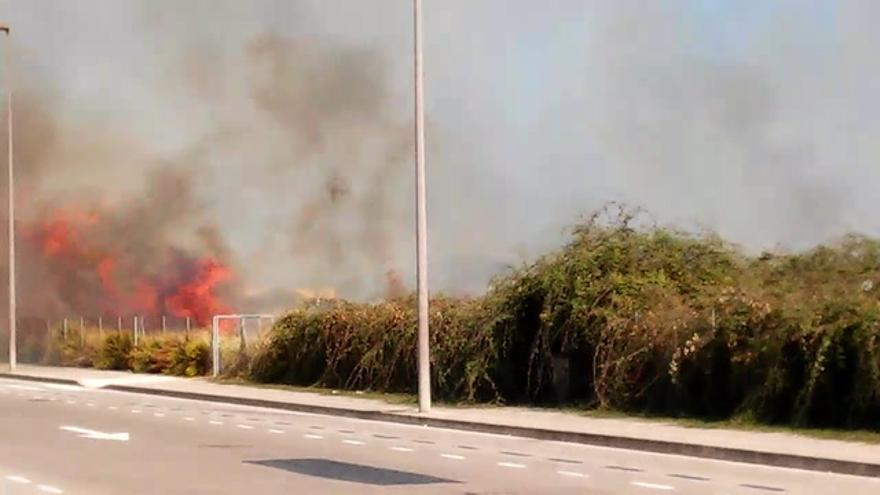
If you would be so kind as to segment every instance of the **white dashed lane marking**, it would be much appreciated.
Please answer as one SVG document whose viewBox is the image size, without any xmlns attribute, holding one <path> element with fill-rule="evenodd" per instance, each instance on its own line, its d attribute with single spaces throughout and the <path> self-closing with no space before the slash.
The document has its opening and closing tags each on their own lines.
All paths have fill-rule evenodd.
<svg viewBox="0 0 880 495">
<path fill-rule="evenodd" d="M 284 432 L 283 430 L 275 429 L 269 429 L 268 431 L 269 433 L 278 434 L 283 434 Z"/>
<path fill-rule="evenodd" d="M 32 481 L 24 477 L 16 475 L 10 475 L 5 477 L 7 480 L 15 483 L 24 484 L 28 484 Z"/>
<path fill-rule="evenodd" d="M 208 424 L 215 425 L 223 425 L 224 423 L 220 421 L 212 420 L 208 422 L 210 423 Z"/>
<path fill-rule="evenodd" d="M 45 492 L 46 493 L 57 494 L 61 494 L 64 492 L 61 489 L 53 486 L 47 485 L 39 485 L 37 488 L 41 491 Z"/>
<path fill-rule="evenodd" d="M 447 454 L 443 453 L 445 454 L 440 454 L 440 457 L 447 459 L 456 460 L 464 460 L 465 458 L 464 456 L 453 454 Z"/>
<path fill-rule="evenodd" d="M 392 446 L 391 448 L 390 446 L 390 450 L 401 452 L 413 452 L 412 448 L 396 446 Z"/>
<path fill-rule="evenodd" d="M 250 430 L 254 429 L 254 427 L 249 425 L 241 424 L 237 424 L 236 427 L 241 429 Z"/>
<path fill-rule="evenodd" d="M 186 421 L 195 421 L 195 418 L 193 417 L 184 417 L 183 420 Z"/>
<path fill-rule="evenodd" d="M 507 462 L 499 462 L 496 464 L 500 467 L 510 468 L 517 469 L 522 469 L 526 467 L 524 464 L 515 463 Z"/>
<path fill-rule="evenodd" d="M 364 442 L 356 440 L 352 440 L 346 439 L 347 440 L 343 440 L 343 443 L 351 445 L 364 445 Z"/>
<path fill-rule="evenodd" d="M 670 491 L 674 490 L 674 487 L 667 485 L 643 482 L 632 482 L 632 485 L 643 488 L 650 489 L 666 491 Z"/>
<path fill-rule="evenodd" d="M 578 478 L 585 478 L 588 476 L 584 474 L 579 472 L 560 470 L 556 472 L 563 476 Z"/>
<path fill-rule="evenodd" d="M 306 434 L 305 433 L 304 438 L 316 440 L 319 440 L 324 438 L 323 436 L 314 434 Z"/>
</svg>

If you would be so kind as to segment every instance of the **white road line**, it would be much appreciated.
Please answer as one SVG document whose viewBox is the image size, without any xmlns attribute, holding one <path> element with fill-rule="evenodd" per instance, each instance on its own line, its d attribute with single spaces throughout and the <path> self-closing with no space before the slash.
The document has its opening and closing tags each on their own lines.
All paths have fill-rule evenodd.
<svg viewBox="0 0 880 495">
<path fill-rule="evenodd" d="M 130 411 L 132 414 L 139 414 L 143 411 L 140 410 L 134 409 Z"/>
<path fill-rule="evenodd" d="M 351 445 L 364 445 L 364 442 L 356 440 L 352 440 L 346 439 L 347 440 L 343 440 L 343 443 Z"/>
<path fill-rule="evenodd" d="M 118 406 L 108 406 L 107 408 L 108 410 L 112 410 L 114 411 L 119 409 Z"/>
<path fill-rule="evenodd" d="M 579 478 L 584 478 L 588 477 L 588 476 L 582 473 L 572 471 L 559 470 L 557 473 L 564 476 Z"/>
<path fill-rule="evenodd" d="M 658 484 L 642 482 L 631 482 L 632 485 L 644 488 L 657 490 L 670 491 L 674 490 L 674 486 Z"/>
<path fill-rule="evenodd" d="M 24 477 L 16 475 L 10 475 L 5 478 L 9 481 L 21 484 L 28 484 L 32 481 Z"/>
<path fill-rule="evenodd" d="M 166 414 L 157 412 L 158 413 L 154 413 L 154 417 L 160 417 L 158 418 L 165 417 L 165 415 Z"/>
<path fill-rule="evenodd" d="M 440 457 L 453 460 L 464 460 L 465 458 L 464 456 L 453 454 L 447 454 L 443 453 L 445 454 L 440 454 Z"/>
<path fill-rule="evenodd" d="M 37 391 L 41 391 L 42 389 L 38 387 L 26 385 L 12 384 L 6 386 L 8 386 L 8 387 L 20 390 Z"/>
<path fill-rule="evenodd" d="M 324 437 L 320 435 L 310 434 L 306 434 L 305 433 L 304 438 L 310 439 L 317 440 L 323 439 Z"/>
<path fill-rule="evenodd" d="M 184 417 L 183 420 L 186 421 L 195 421 L 195 418 L 193 417 Z"/>
<path fill-rule="evenodd" d="M 86 406 L 91 407 L 95 407 L 95 404 L 91 402 L 90 402 L 86 404 L 88 405 Z"/>
<path fill-rule="evenodd" d="M 524 464 L 513 463 L 509 462 L 498 462 L 497 465 L 501 467 L 509 468 L 522 469 L 526 467 Z"/>
<path fill-rule="evenodd" d="M 268 431 L 269 433 L 278 434 L 283 434 L 284 432 L 283 430 L 275 429 L 269 429 Z"/>
<path fill-rule="evenodd" d="M 249 425 L 243 424 L 237 424 L 236 427 L 241 429 L 250 430 L 254 429 L 254 427 Z"/>
<path fill-rule="evenodd" d="M 66 403 L 69 404 L 74 404 L 77 402 L 74 400 L 66 400 Z"/>
<path fill-rule="evenodd" d="M 210 423 L 208 424 L 215 425 L 223 425 L 224 423 L 220 421 L 212 420 L 208 422 Z"/>
<path fill-rule="evenodd" d="M 61 489 L 53 486 L 47 485 L 38 485 L 37 488 L 41 491 L 48 493 L 56 494 L 60 494 L 65 493 Z"/>
<path fill-rule="evenodd" d="M 412 448 L 396 446 L 393 446 L 389 448 L 394 451 L 403 452 L 413 452 Z"/>
</svg>

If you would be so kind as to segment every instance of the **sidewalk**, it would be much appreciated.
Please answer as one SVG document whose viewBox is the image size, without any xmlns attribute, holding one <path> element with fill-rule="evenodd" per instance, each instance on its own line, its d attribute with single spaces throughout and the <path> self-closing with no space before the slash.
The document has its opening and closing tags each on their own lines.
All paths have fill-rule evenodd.
<svg viewBox="0 0 880 495">
<path fill-rule="evenodd" d="M 0 373 L 0 377 L 78 384 L 87 387 L 240 404 L 360 418 L 518 436 L 546 440 L 552 440 L 793 468 L 880 477 L 880 446 L 860 443 L 810 438 L 791 434 L 686 427 L 655 421 L 624 419 L 590 418 L 571 413 L 512 407 L 435 407 L 429 414 L 421 415 L 414 406 L 393 404 L 376 399 L 215 383 L 206 379 L 190 379 L 87 369 L 20 366 L 15 374 Z"/>
</svg>

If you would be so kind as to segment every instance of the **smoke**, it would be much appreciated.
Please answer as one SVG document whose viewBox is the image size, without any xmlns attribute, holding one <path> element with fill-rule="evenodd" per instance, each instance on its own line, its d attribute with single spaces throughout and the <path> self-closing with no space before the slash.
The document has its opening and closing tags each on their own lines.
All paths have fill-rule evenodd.
<svg viewBox="0 0 880 495">
<path fill-rule="evenodd" d="M 600 10 L 590 24 L 596 29 L 589 52 L 591 72 L 585 84 L 589 111 L 584 110 L 585 130 L 600 157 L 619 173 L 619 187 L 626 199 L 643 204 L 667 222 L 700 223 L 752 249 L 772 247 L 804 248 L 854 230 L 879 232 L 873 209 L 879 156 L 876 145 L 878 100 L 873 88 L 880 79 L 880 63 L 867 53 L 880 39 L 865 21 L 878 13 L 876 4 L 857 1 L 811 11 L 805 16 L 791 15 L 807 6 L 787 1 L 777 6 L 730 8 L 683 16 L 678 5 L 624 1 Z M 744 16 L 754 24 L 727 37 L 703 31 L 706 22 L 735 22 Z M 874 185 L 859 183 L 866 176 L 875 179 Z"/>
<path fill-rule="evenodd" d="M 155 311 L 178 311 L 209 283 L 218 306 L 238 311 L 279 310 L 301 296 L 372 298 L 413 287 L 411 48 L 409 6 L 314 1 L 206 2 L 85 2 L 72 9 L 63 2 L 0 1 L 17 28 L 18 90 L 16 114 L 20 232 L 22 236 L 22 309 L 37 314 L 137 310 L 139 297 L 155 302 Z M 662 223 L 714 230 L 749 249 L 804 248 L 849 231 L 880 233 L 876 219 L 880 123 L 878 33 L 869 23 L 880 11 L 870 2 L 737 2 L 735 7 L 708 2 L 555 1 L 540 9 L 527 0 L 447 1 L 426 6 L 430 275 L 434 289 L 477 292 L 506 265 L 557 246 L 576 217 L 614 199 L 642 205 Z M 106 290 L 109 273 L 117 290 Z"/>
<path fill-rule="evenodd" d="M 406 222 L 393 216 L 394 202 L 407 196 L 401 189 L 410 135 L 388 112 L 386 69 L 376 49 L 337 45 L 320 39 L 286 37 L 264 32 L 243 41 L 237 50 L 224 54 L 185 47 L 167 62 L 170 75 L 212 111 L 198 138 L 173 153 L 149 145 L 124 128 L 110 129 L 84 119 L 65 121 L 49 110 L 58 103 L 37 75 L 27 74 L 32 84 L 22 85 L 16 111 L 17 149 L 17 160 L 28 165 L 16 186 L 28 196 L 19 207 L 21 312 L 55 318 L 71 314 L 192 316 L 201 325 L 213 314 L 228 311 L 279 311 L 315 290 L 364 297 L 402 290 L 395 273 L 401 256 L 393 250 L 406 242 Z M 256 254 L 237 249 L 228 242 L 228 235 L 247 227 L 223 219 L 226 207 L 240 214 L 256 209 L 273 211 L 279 222 L 257 237 Z M 280 290 L 253 277 L 254 269 L 293 270 L 292 284 Z M 195 57 L 201 63 L 178 71 Z M 279 268 L 278 252 L 287 264 Z"/>
</svg>

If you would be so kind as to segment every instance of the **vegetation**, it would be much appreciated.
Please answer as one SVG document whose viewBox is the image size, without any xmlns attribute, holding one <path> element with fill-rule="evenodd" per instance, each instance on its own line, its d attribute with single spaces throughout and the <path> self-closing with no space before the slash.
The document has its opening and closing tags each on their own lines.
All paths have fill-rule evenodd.
<svg viewBox="0 0 880 495">
<path fill-rule="evenodd" d="M 853 236 L 805 253 L 748 256 L 712 235 L 692 235 L 655 227 L 640 212 L 614 207 L 599 212 L 574 230 L 571 242 L 562 249 L 498 278 L 482 298 L 435 297 L 432 302 L 432 380 L 436 396 L 445 400 L 540 404 L 569 403 L 583 408 L 720 420 L 741 417 L 759 423 L 819 427 L 880 427 L 880 253 L 879 241 Z M 411 297 L 369 304 L 338 301 L 299 307 L 282 318 L 249 362 L 248 377 L 259 382 L 390 392 L 412 392 L 417 381 L 415 304 Z"/>
<path fill-rule="evenodd" d="M 43 364 L 83 367 L 92 367 L 109 370 L 129 370 L 141 373 L 160 373 L 172 375 L 193 377 L 206 374 L 210 367 L 210 349 L 207 339 L 200 337 L 191 338 L 174 334 L 146 337 L 135 347 L 130 334 L 112 332 L 105 336 L 87 330 L 82 337 L 78 332 L 71 332 L 66 339 L 61 331 L 55 331 L 42 360 Z"/>
</svg>

